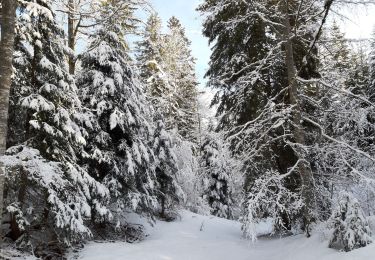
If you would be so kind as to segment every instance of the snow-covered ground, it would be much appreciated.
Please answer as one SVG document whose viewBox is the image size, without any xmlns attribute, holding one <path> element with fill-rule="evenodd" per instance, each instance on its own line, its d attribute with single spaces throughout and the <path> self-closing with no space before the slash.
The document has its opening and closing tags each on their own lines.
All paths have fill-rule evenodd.
<svg viewBox="0 0 375 260">
<path fill-rule="evenodd" d="M 155 227 L 148 230 L 150 234 L 145 241 L 136 244 L 118 243 L 89 243 L 80 253 L 77 259 L 84 260 L 196 260 L 371 260 L 375 259 L 375 243 L 365 248 L 355 250 L 348 253 L 336 251 L 327 247 L 328 242 L 326 238 L 318 232 L 312 237 L 308 239 L 301 235 L 283 238 L 261 238 L 254 244 L 241 238 L 240 224 L 234 221 L 230 221 L 209 216 L 201 216 L 183 210 L 181 220 L 171 223 L 158 222 Z"/>
</svg>

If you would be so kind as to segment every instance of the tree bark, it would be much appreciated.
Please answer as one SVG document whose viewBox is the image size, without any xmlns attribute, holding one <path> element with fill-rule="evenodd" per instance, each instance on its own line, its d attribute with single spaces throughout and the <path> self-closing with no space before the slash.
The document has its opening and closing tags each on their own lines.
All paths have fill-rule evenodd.
<svg viewBox="0 0 375 260">
<path fill-rule="evenodd" d="M 14 47 L 16 16 L 16 9 L 17 1 L 13 0 L 2 0 L 1 32 L 0 55 L 0 126 L 0 156 L 4 155 L 6 148 L 8 121 L 9 95 L 11 83 L 12 69 L 12 63 Z M 2 223 L 2 219 L 4 203 L 3 198 L 4 193 L 5 169 L 4 165 L 0 162 L 0 223 Z M 2 235 L 0 232 L 0 244 L 2 241 Z"/>
<path fill-rule="evenodd" d="M 76 40 L 75 29 L 75 22 L 74 17 L 75 7 L 74 0 L 68 0 L 68 46 L 74 53 L 75 49 Z M 75 59 L 74 55 L 69 55 L 68 63 L 69 65 L 69 73 L 74 76 L 75 70 Z"/>
<path fill-rule="evenodd" d="M 314 185 L 312 173 L 309 163 L 303 159 L 303 151 L 299 146 L 305 145 L 305 137 L 302 122 L 302 111 L 299 103 L 298 90 L 297 71 L 295 65 L 293 50 L 292 36 L 289 14 L 289 5 L 288 7 L 289 0 L 284 0 L 284 29 L 285 51 L 285 59 L 288 75 L 289 93 L 289 100 L 291 105 L 294 106 L 293 115 L 293 132 L 294 140 L 297 145 L 295 151 L 297 158 L 302 159 L 299 164 L 299 169 L 302 185 L 302 197 L 304 201 L 303 214 L 304 228 L 307 236 L 310 237 L 310 225 L 313 220 L 312 212 L 315 210 L 315 203 L 313 185 Z"/>
</svg>

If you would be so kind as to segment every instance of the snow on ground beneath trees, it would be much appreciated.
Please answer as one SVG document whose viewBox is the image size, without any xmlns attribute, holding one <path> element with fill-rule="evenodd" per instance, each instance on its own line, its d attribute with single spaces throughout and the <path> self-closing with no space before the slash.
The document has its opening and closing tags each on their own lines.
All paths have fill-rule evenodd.
<svg viewBox="0 0 375 260">
<path fill-rule="evenodd" d="M 78 256 L 79 260 L 135 260 L 302 260 L 368 260 L 375 259 L 375 243 L 363 248 L 347 253 L 328 248 L 328 240 L 322 232 L 318 232 L 310 238 L 300 235 L 281 238 L 262 237 L 254 244 L 241 237 L 240 223 L 210 216 L 202 216 L 186 211 L 182 211 L 180 220 L 171 223 L 159 222 L 152 228 L 148 228 L 149 236 L 142 242 L 133 244 L 121 243 L 88 243 Z M 269 225 L 263 224 L 258 232 L 265 232 Z"/>
</svg>

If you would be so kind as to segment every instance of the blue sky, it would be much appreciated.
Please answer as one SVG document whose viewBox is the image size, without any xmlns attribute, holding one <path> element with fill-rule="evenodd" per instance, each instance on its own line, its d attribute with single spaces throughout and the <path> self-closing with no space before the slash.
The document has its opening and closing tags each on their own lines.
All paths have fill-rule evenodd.
<svg viewBox="0 0 375 260">
<path fill-rule="evenodd" d="M 197 59 L 196 66 L 198 79 L 202 83 L 201 85 L 203 88 L 205 80 L 202 78 L 207 70 L 210 54 L 211 53 L 207 38 L 202 35 L 202 21 L 203 19 L 199 13 L 195 10 L 196 8 L 202 0 L 150 0 L 151 3 L 157 13 L 159 14 L 163 21 L 164 26 L 166 25 L 166 21 L 173 15 L 178 18 L 186 29 L 187 35 L 192 42 L 192 48 L 193 56 Z M 373 15 L 375 12 L 375 6 L 368 6 L 365 8 L 360 8 L 348 10 L 344 10 L 343 12 L 346 18 L 341 20 L 342 29 L 345 31 L 348 38 L 370 38 L 375 22 L 375 18 Z"/>
<path fill-rule="evenodd" d="M 200 14 L 195 10 L 199 4 L 200 0 L 151 0 L 151 4 L 152 4 L 155 10 L 160 16 L 163 21 L 164 27 L 167 21 L 171 16 L 175 16 L 181 21 L 182 25 L 186 28 L 186 32 L 188 37 L 192 43 L 192 50 L 193 56 L 197 59 L 196 63 L 197 75 L 200 82 L 202 83 L 204 82 L 203 77 L 208 66 L 210 51 L 207 38 L 204 37 L 201 32 L 202 30 L 202 18 Z"/>
</svg>

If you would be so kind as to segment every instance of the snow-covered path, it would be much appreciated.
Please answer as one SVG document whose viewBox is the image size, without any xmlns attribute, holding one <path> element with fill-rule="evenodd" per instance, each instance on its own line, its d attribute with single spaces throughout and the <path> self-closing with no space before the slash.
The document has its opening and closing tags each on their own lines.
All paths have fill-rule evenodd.
<svg viewBox="0 0 375 260">
<path fill-rule="evenodd" d="M 149 230 L 150 234 L 145 241 L 136 244 L 118 243 L 89 243 L 80 254 L 78 259 L 91 260 L 208 260 L 371 260 L 375 259 L 375 245 L 371 245 L 363 249 L 355 250 L 349 253 L 338 252 L 334 250 L 327 248 L 327 241 L 323 240 L 322 236 L 316 235 L 309 239 L 302 236 L 296 236 L 280 239 L 274 238 L 264 239 L 260 239 L 256 244 L 252 244 L 241 238 L 240 223 L 212 217 L 198 215 L 188 212 L 182 212 L 182 220 L 171 223 L 158 222 L 155 228 Z"/>
</svg>

